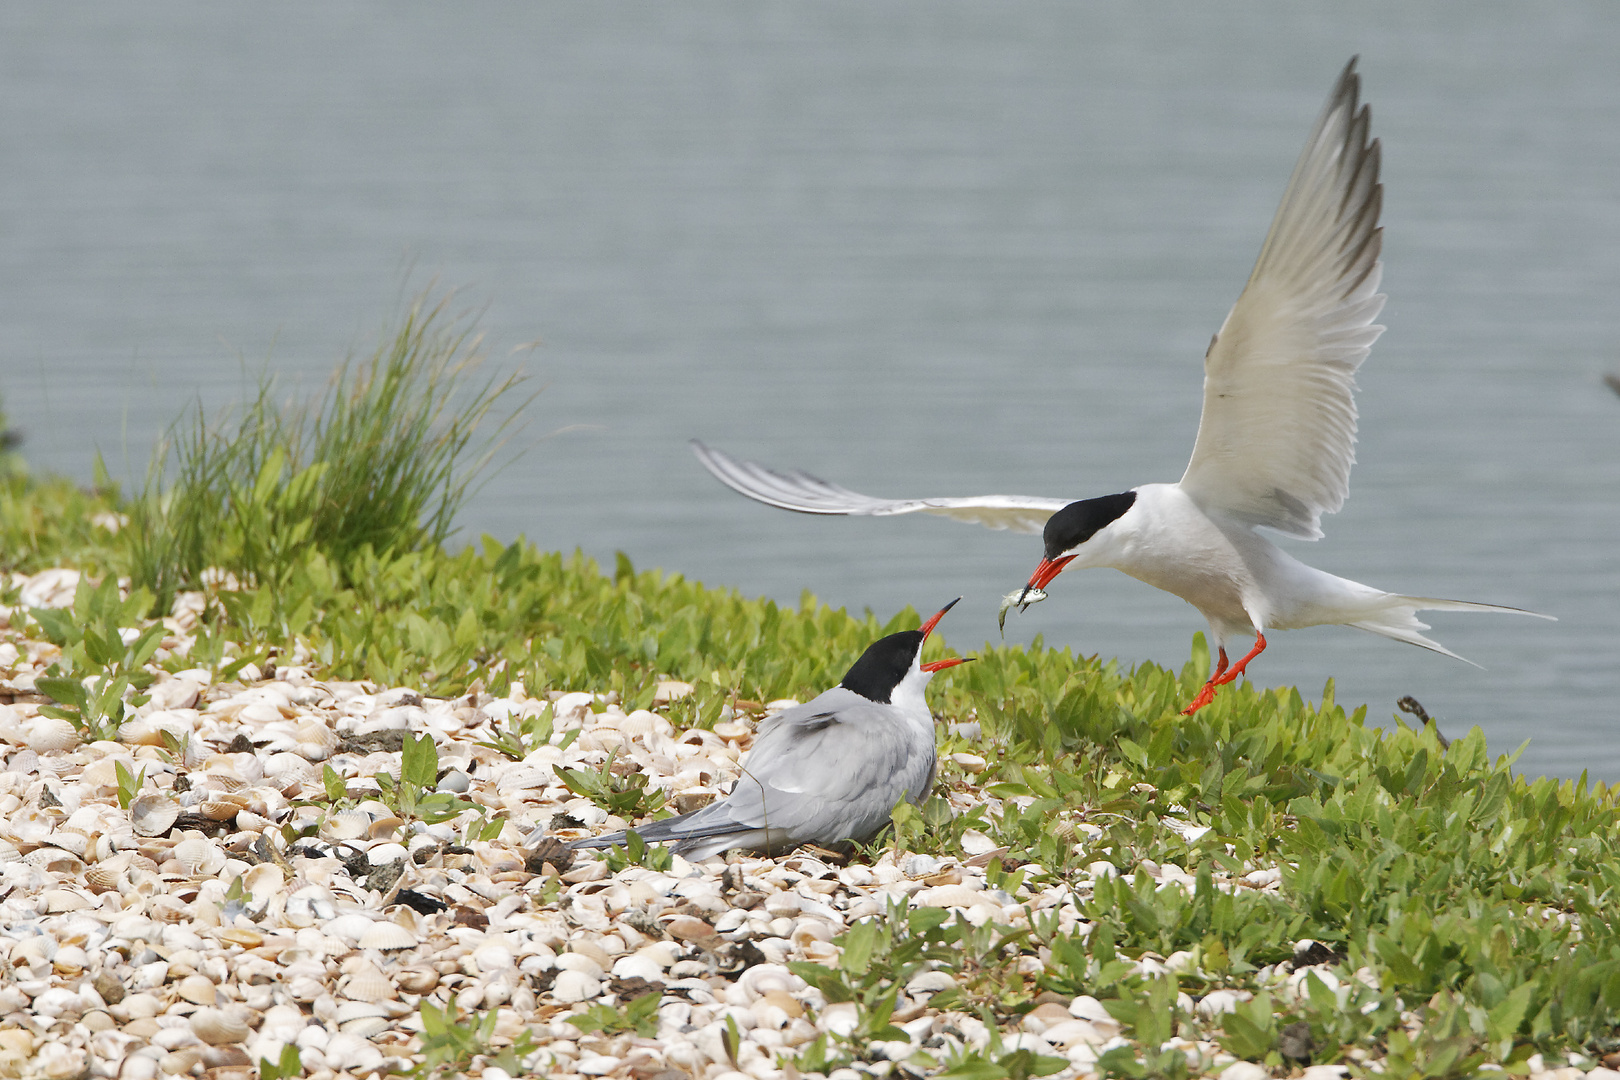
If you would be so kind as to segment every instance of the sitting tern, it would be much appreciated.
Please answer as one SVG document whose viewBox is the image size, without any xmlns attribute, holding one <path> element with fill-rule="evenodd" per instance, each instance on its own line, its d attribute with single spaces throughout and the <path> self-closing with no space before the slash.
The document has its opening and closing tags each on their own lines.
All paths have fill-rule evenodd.
<svg viewBox="0 0 1620 1080">
<path fill-rule="evenodd" d="M 776 472 L 693 441 L 694 453 L 716 478 L 745 496 L 781 508 L 816 514 L 885 516 L 921 512 L 1023 533 L 1043 532 L 1045 554 L 1025 587 L 1007 600 L 1027 607 L 1064 567 L 1113 567 L 1190 602 L 1208 622 L 1219 660 L 1209 680 L 1185 710 L 1188 715 L 1212 701 L 1217 686 L 1234 681 L 1266 646 L 1266 632 L 1328 624 L 1348 625 L 1463 659 L 1424 635 L 1418 610 L 1531 613 L 1519 609 L 1390 593 L 1309 567 L 1256 531 L 1260 527 L 1307 541 L 1321 538 L 1320 515 L 1338 511 L 1346 500 L 1355 439 L 1354 375 L 1384 328 L 1374 322 L 1381 309 L 1380 142 L 1369 139 L 1370 110 L 1358 105 L 1359 79 L 1353 57 L 1334 88 L 1293 171 L 1253 272 L 1206 353 L 1202 415 L 1190 464 L 1179 483 L 1143 485 L 1123 493 L 1078 501 L 1012 495 L 894 500 L 869 497 L 799 471 Z M 1253 634 L 1254 646 L 1234 665 L 1227 660 L 1226 639 Z"/>
<path fill-rule="evenodd" d="M 934 674 L 972 658 L 954 657 L 921 664 L 922 643 L 959 597 L 915 629 L 888 635 L 869 646 L 837 686 L 804 703 L 763 719 L 732 793 L 695 812 L 636 827 L 634 831 L 648 844 L 674 842 L 673 851 L 695 861 L 736 849 L 783 853 L 810 842 L 825 847 L 873 838 L 890 820 L 894 807 L 903 800 L 920 805 L 932 788 L 937 763 L 934 725 L 924 691 Z M 570 848 L 602 848 L 625 843 L 625 831 L 573 841 Z"/>
</svg>

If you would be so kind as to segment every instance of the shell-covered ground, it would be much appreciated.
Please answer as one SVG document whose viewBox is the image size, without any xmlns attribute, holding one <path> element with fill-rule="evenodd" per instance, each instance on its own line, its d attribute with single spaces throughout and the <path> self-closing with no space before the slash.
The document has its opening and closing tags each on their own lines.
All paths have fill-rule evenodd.
<svg viewBox="0 0 1620 1080">
<path fill-rule="evenodd" d="M 678 809 L 690 809 L 729 789 L 758 715 L 729 714 L 711 730 L 677 730 L 659 708 L 624 712 L 616 702 L 563 687 L 514 687 L 506 697 L 428 698 L 410 688 L 322 681 L 298 655 L 215 682 L 208 669 L 156 666 L 187 651 L 200 597 L 181 596 L 153 664 L 150 695 L 108 740 L 85 743 L 69 721 L 44 716 L 35 686 L 57 649 L 15 628 L 0 633 L 0 1023 L 0 1077 L 251 1077 L 295 1046 L 301 1074 L 323 1080 L 419 1069 L 480 1075 L 777 1078 L 822 1068 L 836 1075 L 923 1075 L 1027 1051 L 1022 1066 L 1061 1077 L 1095 1074 L 1098 1056 L 1124 1043 L 1120 1025 L 1093 997 L 1040 994 L 1021 1016 L 984 1009 L 984 981 L 1034 976 L 1051 957 L 1041 946 L 993 943 L 1036 922 L 1069 933 L 1085 929 L 1075 900 L 1092 886 L 1085 872 L 1059 882 L 1032 864 L 1004 879 L 993 840 L 968 830 L 956 859 L 884 850 L 847 861 L 827 851 L 690 863 L 655 851 L 638 865 L 619 854 L 572 856 L 543 835 L 568 838 L 627 825 L 560 782 L 558 768 L 640 773 Z M 990 932 L 994 958 L 935 955 L 880 999 L 835 1000 L 787 966 L 805 962 L 857 977 L 864 960 L 834 941 L 857 924 L 887 925 L 901 911 L 933 911 Z M 471 805 L 440 821 L 399 799 L 406 736 L 428 736 L 436 749 L 433 789 Z M 1169 1038 L 1199 1072 L 1253 1080 L 1268 1073 L 1207 1041 Z M 22 582 L 27 607 L 70 604 L 76 575 L 54 570 Z M 544 712 L 552 719 L 550 738 L 513 756 L 488 745 Z M 1313 954 L 1305 942 L 1295 961 L 1261 973 L 1280 994 L 1299 993 Z M 954 807 L 998 803 L 970 782 L 981 761 L 962 753 Z M 1213 1020 L 1248 993 L 1218 990 L 1180 1007 Z M 1277 889 L 1278 870 L 1263 866 L 1219 882 L 1223 889 Z M 1162 888 L 1190 888 L 1193 878 L 1179 867 L 1141 863 Z M 1179 954 L 1135 961 L 1164 971 L 1190 962 Z M 1340 1066 L 1317 1066 L 1307 1076 L 1344 1075 Z"/>
</svg>

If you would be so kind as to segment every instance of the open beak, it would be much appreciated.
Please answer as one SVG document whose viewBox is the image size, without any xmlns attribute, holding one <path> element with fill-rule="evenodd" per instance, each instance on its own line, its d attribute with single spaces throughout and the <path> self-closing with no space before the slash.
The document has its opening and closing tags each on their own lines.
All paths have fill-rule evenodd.
<svg viewBox="0 0 1620 1080">
<path fill-rule="evenodd" d="M 1066 565 L 1077 556 L 1069 555 L 1054 559 L 1042 559 L 1026 585 L 1020 600 L 1030 592 L 1034 590 L 1044 590 L 1045 586 L 1058 575 Z"/>
<path fill-rule="evenodd" d="M 927 672 L 935 672 L 964 663 L 974 658 L 970 657 L 955 657 L 919 665 L 921 670 Z M 959 597 L 949 603 L 933 616 L 923 623 L 920 628 L 925 641 L 945 614 L 963 598 Z"/>
<path fill-rule="evenodd" d="M 929 636 L 943 616 L 960 601 L 962 597 L 959 597 L 949 603 L 937 613 L 923 623 L 920 628 L 924 641 Z"/>
</svg>

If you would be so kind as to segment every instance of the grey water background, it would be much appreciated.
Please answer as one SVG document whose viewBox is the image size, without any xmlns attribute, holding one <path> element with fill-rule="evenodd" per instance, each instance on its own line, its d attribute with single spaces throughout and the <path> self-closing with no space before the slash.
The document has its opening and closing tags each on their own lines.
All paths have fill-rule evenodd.
<svg viewBox="0 0 1620 1080">
<path fill-rule="evenodd" d="M 161 429 L 189 403 L 237 400 L 263 364 L 290 390 L 316 391 L 345 352 L 369 350 L 403 293 L 435 276 L 483 311 L 498 366 L 521 364 L 546 386 L 528 415 L 527 454 L 489 483 L 465 515 L 466 532 L 586 550 L 796 604 L 803 588 L 854 611 L 930 610 L 963 593 L 944 631 L 961 650 L 995 637 L 996 602 L 1034 567 L 1039 542 L 932 519 L 818 519 L 758 507 L 715 485 L 686 452 L 689 437 L 885 496 L 1014 492 L 1084 497 L 1180 476 L 1196 430 L 1203 349 L 1244 282 L 1296 154 L 1339 68 L 1357 52 L 1384 152 L 1386 333 L 1361 373 L 1361 442 L 1350 501 L 1319 543 L 1289 546 L 1314 565 L 1388 589 L 1533 607 L 1562 621 L 1434 614 L 1435 637 L 1484 669 L 1339 627 L 1278 634 L 1252 674 L 1317 696 L 1326 680 L 1386 724 L 1397 696 L 1415 694 L 1453 735 L 1476 723 L 1527 772 L 1620 780 L 1620 399 L 1600 383 L 1620 362 L 1620 12 L 1600 3 L 1104 5 L 1057 3 L 702 3 L 387 6 L 8 5 L 0 9 L 0 391 L 32 466 L 88 480 L 96 447 L 119 476 L 139 479 Z M 1202 618 L 1183 602 L 1108 570 L 1061 576 L 1049 601 L 1010 621 L 1007 638 L 1180 666 Z"/>
</svg>

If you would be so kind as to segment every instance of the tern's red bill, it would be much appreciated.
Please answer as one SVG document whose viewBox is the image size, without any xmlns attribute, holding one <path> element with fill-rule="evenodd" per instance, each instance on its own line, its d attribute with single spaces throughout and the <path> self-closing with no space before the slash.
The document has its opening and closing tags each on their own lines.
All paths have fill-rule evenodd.
<svg viewBox="0 0 1620 1080">
<path fill-rule="evenodd" d="M 947 605 L 921 625 L 920 630 L 925 641 L 945 614 L 961 601 L 961 596 L 947 604 Z"/>
<path fill-rule="evenodd" d="M 1047 559 L 1043 558 L 1029 580 L 1027 588 L 1032 589 L 1043 589 L 1076 556 L 1071 555 L 1053 559 Z"/>
</svg>

